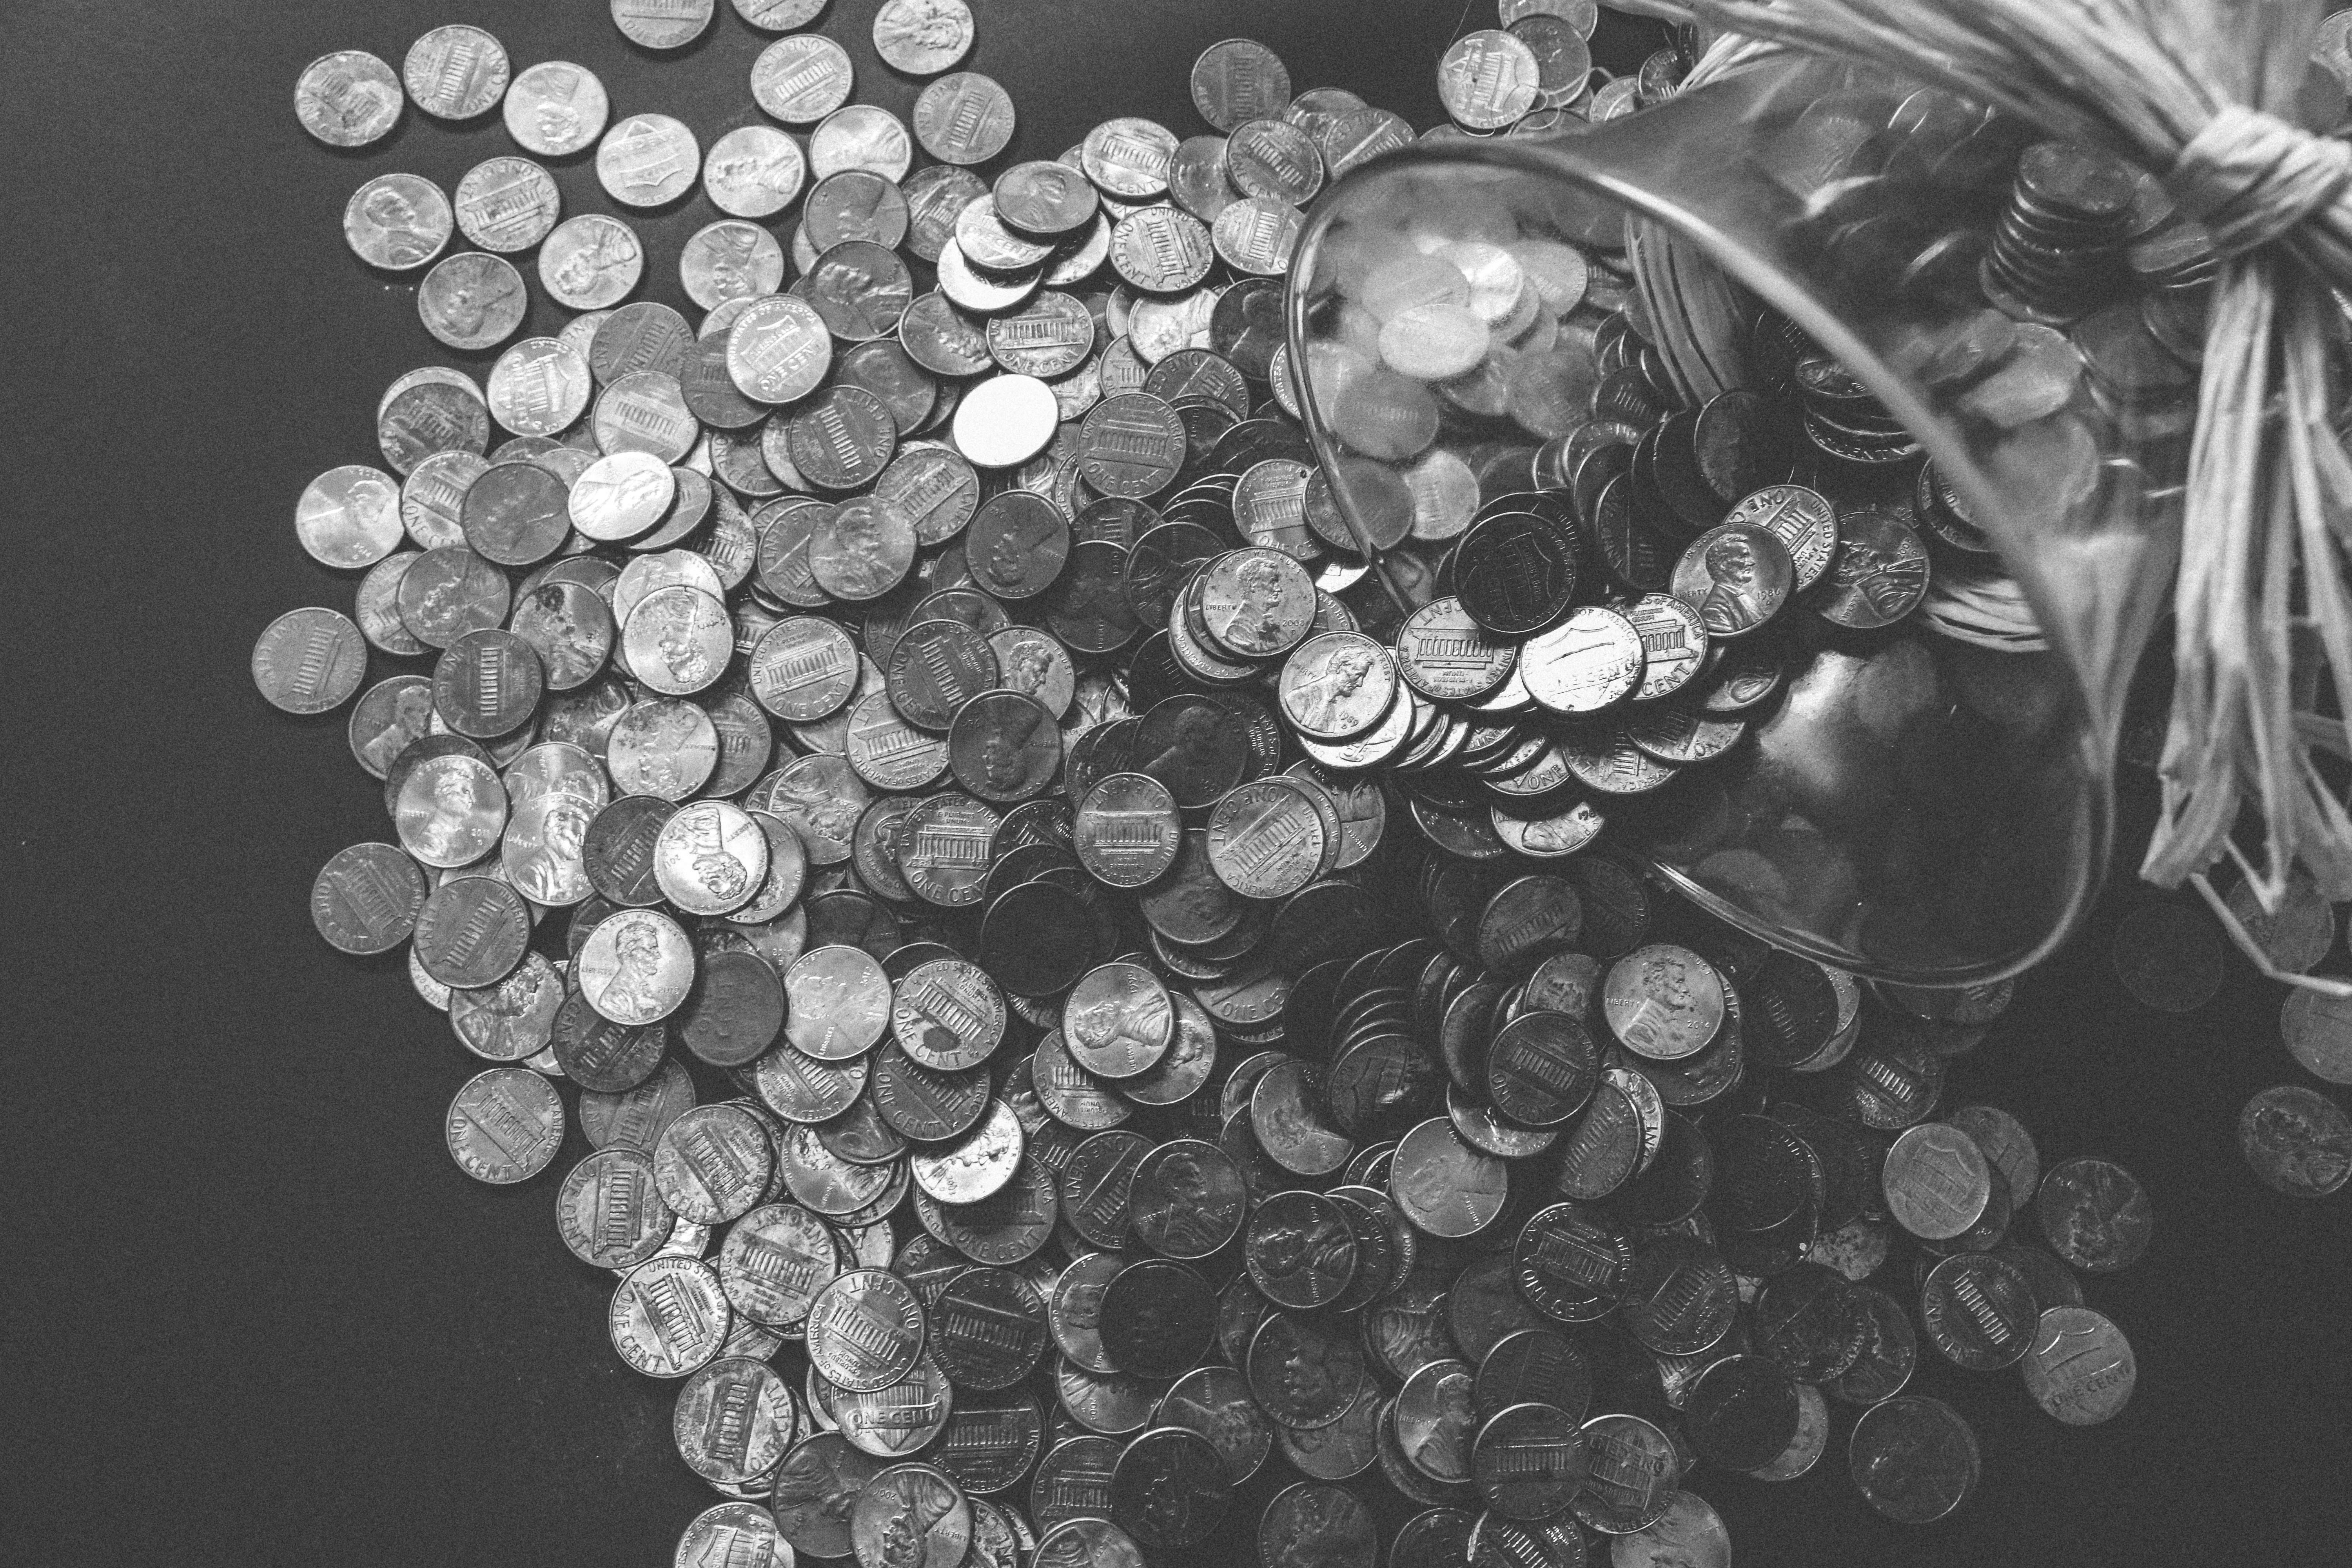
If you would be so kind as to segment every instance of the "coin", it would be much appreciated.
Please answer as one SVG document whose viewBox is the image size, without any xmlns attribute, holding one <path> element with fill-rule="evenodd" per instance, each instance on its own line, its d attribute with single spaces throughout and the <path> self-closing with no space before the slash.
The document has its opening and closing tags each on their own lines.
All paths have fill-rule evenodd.
<svg viewBox="0 0 2352 1568">
<path fill-rule="evenodd" d="M 840 1274 L 817 1295 L 808 1312 L 808 1342 L 812 1365 L 838 1388 L 851 1392 L 879 1391 L 907 1376 L 922 1353 L 926 1335 L 924 1312 L 905 1283 L 885 1270 L 863 1268 Z"/>
<path fill-rule="evenodd" d="M 338 613 L 322 607 L 291 610 L 277 618 L 257 640 L 250 664 L 256 687 L 273 706 L 298 716 L 322 713 L 341 705 L 357 690 L 366 672 L 366 641 L 356 626 Z"/>
<path fill-rule="evenodd" d="M 2090 1426 L 2108 1421 L 2122 1411 L 2136 1385 L 2137 1362 L 2128 1342 L 2118 1328 L 2099 1313 L 2078 1306 L 2054 1306 L 2042 1310 L 2033 1343 L 2021 1366 L 2028 1392 L 2046 1413 L 2068 1426 Z"/>
<path fill-rule="evenodd" d="M 2127 1267 L 2145 1251 L 2152 1236 L 2153 1218 L 2147 1193 L 2129 1173 L 2115 1163 L 2086 1156 L 2065 1161 L 2044 1175 L 2035 1199 L 2042 1234 L 2063 1260 L 2093 1272 L 2110 1272 Z"/>
<path fill-rule="evenodd" d="M 1914 1395 L 1887 1400 L 1864 1413 L 1849 1441 L 1849 1468 L 1857 1488 L 1875 1511 L 1900 1523 L 1927 1523 L 1948 1516 L 1973 1489 L 1981 1468 L 1974 1433 L 1958 1415 L 1939 1400 Z"/>
<path fill-rule="evenodd" d="M 592 311 L 615 305 L 635 289 L 642 275 L 644 252 L 635 234 L 623 222 L 604 215 L 590 214 L 563 220 L 541 246 L 538 267 L 542 284 L 557 303 L 573 310 Z"/>
<path fill-rule="evenodd" d="M 527 151 L 544 157 L 565 157 L 587 149 L 603 132 L 609 110 L 607 95 L 599 79 L 583 68 L 563 60 L 537 63 L 516 74 L 505 96 L 501 110 L 509 135 Z"/>
<path fill-rule="evenodd" d="M 2238 1117 L 2238 1138 L 2242 1152 L 2258 1178 L 2273 1190 L 2292 1196 L 2318 1197 L 2338 1191 L 2352 1175 L 2352 1121 L 2327 1097 L 2302 1086 L 2277 1086 L 2255 1094 Z"/>
<path fill-rule="evenodd" d="M 509 1184 L 529 1179 L 548 1166 L 562 1139 L 563 1115 L 561 1101 L 546 1079 L 524 1068 L 494 1068 L 475 1075 L 462 1087 L 451 1103 L 445 1130 L 446 1142 L 460 1168 L 477 1180 L 494 1184 Z"/>
<path fill-rule="evenodd" d="M 1724 986 L 1720 976 L 1704 959 L 1685 949 L 1662 943 L 1644 947 L 1612 964 L 1603 987 L 1602 1006 L 1612 1033 L 1636 1055 L 1668 1061 L 1682 1059 L 1700 1050 L 1717 1035 L 1724 1014 Z"/>
<path fill-rule="evenodd" d="M 890 985 L 878 963 L 860 949 L 836 944 L 814 946 L 793 961 L 784 975 L 788 997 L 787 1037 L 793 1047 L 821 1061 L 835 1061 L 862 1055 L 879 1040 L 890 1019 Z"/>
<path fill-rule="evenodd" d="M 1100 1077 L 1130 1079 L 1149 1069 L 1164 1056 L 1172 1039 L 1174 1016 L 1166 988 L 1147 970 L 1130 962 L 1102 964 L 1084 974 L 1072 988 L 1063 1008 L 1062 1026 L 1068 1048 L 1080 1066 Z"/>
<path fill-rule="evenodd" d="M 2312 1074 L 2332 1083 L 2352 1082 L 2352 1002 L 2326 992 L 2297 986 L 2289 989 L 2281 1009 L 2281 1035 L 2289 1052 Z"/>
<path fill-rule="evenodd" d="M 1439 66 L 1440 95 L 1450 116 L 1472 131 L 1496 131 L 1509 125 L 1536 106 L 1540 69 L 1535 55 L 1518 37 L 1498 29 L 1486 29 L 1466 34 L 1449 46 Z"/>
<path fill-rule="evenodd" d="M 509 65 L 506 52 L 495 37 L 479 28 L 456 24 L 435 28 L 419 37 L 410 49 L 404 63 L 403 79 L 411 99 L 426 113 L 444 120 L 459 121 L 473 119 L 497 105 L 509 83 Z"/>
<path fill-rule="evenodd" d="M 1930 1241 L 1948 1240 L 1966 1233 L 1982 1217 L 1992 1195 L 1991 1173 L 1985 1157 L 1973 1140 L 1959 1128 L 1943 1123 L 1924 1123 L 1906 1130 L 1888 1152 L 1882 1177 L 1889 1214 L 1910 1233 Z"/>
<path fill-rule="evenodd" d="M 388 135 L 398 122 L 404 103 L 400 80 L 382 59 L 363 50 L 341 50 L 319 58 L 304 68 L 294 89 L 297 118 L 310 134 L 331 147 L 352 148 L 372 144 Z"/>
</svg>

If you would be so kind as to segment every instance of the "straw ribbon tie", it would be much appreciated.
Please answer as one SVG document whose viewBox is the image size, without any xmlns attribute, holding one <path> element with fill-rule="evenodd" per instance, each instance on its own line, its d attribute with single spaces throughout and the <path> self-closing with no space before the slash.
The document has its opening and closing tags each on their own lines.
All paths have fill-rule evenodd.
<svg viewBox="0 0 2352 1568">
<path fill-rule="evenodd" d="M 2235 103 L 2222 107 L 2181 151 L 2167 183 L 2175 198 L 2208 227 L 2217 247 L 2225 257 L 2247 252 L 2283 236 L 2312 214 L 2330 204 L 2352 178 L 2352 144 L 2315 134 L 2278 117 Z"/>
</svg>

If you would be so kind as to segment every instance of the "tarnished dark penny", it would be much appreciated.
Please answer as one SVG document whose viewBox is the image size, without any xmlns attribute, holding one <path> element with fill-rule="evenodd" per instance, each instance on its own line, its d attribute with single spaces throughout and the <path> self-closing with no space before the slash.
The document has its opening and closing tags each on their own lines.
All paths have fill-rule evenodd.
<svg viewBox="0 0 2352 1568">
<path fill-rule="evenodd" d="M 499 982 L 522 961 L 530 933 L 530 919 L 522 897 L 505 882 L 488 876 L 464 875 L 443 883 L 425 897 L 415 914 L 414 944 L 418 965 L 434 980 L 458 989 L 479 988 Z"/>
<path fill-rule="evenodd" d="M 1574 540 L 1548 519 L 1528 512 L 1499 514 L 1475 525 L 1455 548 L 1454 580 L 1462 608 L 1476 624 L 1502 637 L 1525 637 L 1549 626 L 1566 612 L 1578 584 Z"/>
<path fill-rule="evenodd" d="M 1685 1429 L 1700 1458 L 1730 1469 L 1754 1470 L 1770 1463 L 1797 1437 L 1800 1415 L 1799 1387 L 1785 1370 L 1760 1356 L 1736 1354 L 1718 1361 L 1700 1373 L 1691 1390 L 1685 1408 Z"/>
<path fill-rule="evenodd" d="M 1825 1384 L 1843 1376 L 1868 1347 L 1869 1325 L 1865 1311 L 1843 1277 L 1819 1263 L 1801 1263 L 1772 1276 L 1758 1292 L 1751 1317 L 1756 1350 L 1802 1384 Z"/>
<path fill-rule="evenodd" d="M 1486 1056 L 1485 1085 L 1497 1110 L 1520 1125 L 1540 1128 L 1562 1125 L 1584 1107 L 1599 1079 L 1599 1056 L 1591 1037 L 1576 1020 L 1561 1013 L 1538 1011 L 1523 1014 L 1497 1031 Z"/>
<path fill-rule="evenodd" d="M 929 1310 L 932 1324 L 929 1343 L 953 1383 L 960 1388 L 988 1391 L 1010 1388 L 1034 1369 L 1044 1353 L 1048 1339 L 1045 1302 L 1026 1279 L 1011 1270 L 972 1267 L 956 1274 Z"/>
<path fill-rule="evenodd" d="M 1061 735 L 1050 711 L 1034 698 L 1017 691 L 1000 689 L 980 693 L 957 710 L 949 732 L 950 766 L 959 783 L 974 796 L 1001 805 L 1031 798 L 1051 785 L 1064 761 Z"/>
<path fill-rule="evenodd" d="M 1250 1215 L 1244 1246 L 1244 1261 L 1250 1279 L 1265 1299 L 1281 1307 L 1307 1310 L 1326 1305 L 1338 1299 L 1347 1288 L 1358 1265 L 1354 1232 L 1336 1205 L 1319 1194 L 1295 1190 L 1268 1196 Z"/>
<path fill-rule="evenodd" d="M 1318 1429 L 1339 1422 L 1358 1395 L 1367 1374 L 1354 1333 L 1321 1318 L 1284 1311 L 1268 1316 L 1250 1339 L 1244 1371 L 1255 1398 L 1270 1418 L 1284 1427 Z"/>
<path fill-rule="evenodd" d="M 1222 1523 L 1231 1501 L 1233 1487 L 1220 1454 L 1209 1439 L 1187 1427 L 1169 1425 L 1149 1430 L 1133 1438 L 1120 1453 L 1113 1473 L 1110 1492 L 1111 1518 L 1147 1551 L 1170 1551 L 1195 1545 L 1208 1539 Z"/>
<path fill-rule="evenodd" d="M 1169 1380 L 1182 1374 L 1204 1356 L 1213 1338 L 1216 1310 L 1216 1293 L 1195 1271 L 1181 1263 L 1166 1259 L 1144 1258 L 1132 1262 L 1104 1288 L 1098 1330 L 1107 1358 L 1123 1373 L 1152 1380 Z"/>
</svg>

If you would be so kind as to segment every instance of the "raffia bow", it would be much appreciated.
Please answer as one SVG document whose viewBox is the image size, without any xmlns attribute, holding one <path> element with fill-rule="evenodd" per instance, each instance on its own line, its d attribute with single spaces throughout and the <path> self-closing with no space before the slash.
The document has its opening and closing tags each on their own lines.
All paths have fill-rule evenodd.
<svg viewBox="0 0 2352 1568">
<path fill-rule="evenodd" d="M 2104 148 L 2155 173 L 2180 207 L 2204 224 L 2223 260 L 2213 284 L 2181 524 L 2171 718 L 2160 766 L 2163 813 L 2143 858 L 2142 876 L 2166 887 L 2190 880 L 2267 973 L 2347 995 L 2346 983 L 2277 973 L 2214 891 L 2205 873 L 2226 857 L 2238 867 L 2265 910 L 2273 910 L 2298 866 L 2331 901 L 2352 900 L 2352 817 L 2315 763 L 2315 752 L 2352 760 L 2342 706 L 2352 692 L 2352 462 L 2335 429 L 2330 342 L 2345 320 L 2337 291 L 2352 298 L 2352 145 L 2314 134 L 2284 117 L 2305 85 L 2322 10 L 2312 0 L 1627 0 L 1629 9 L 1687 16 L 1725 32 L 1870 65 L 2010 111 L 2058 138 Z M 2297 609 L 2311 620 L 2339 709 L 2335 715 L 2294 710 L 2290 636 Z M 2262 818 L 2265 844 L 2258 862 L 2231 840 L 2247 805 Z"/>
</svg>

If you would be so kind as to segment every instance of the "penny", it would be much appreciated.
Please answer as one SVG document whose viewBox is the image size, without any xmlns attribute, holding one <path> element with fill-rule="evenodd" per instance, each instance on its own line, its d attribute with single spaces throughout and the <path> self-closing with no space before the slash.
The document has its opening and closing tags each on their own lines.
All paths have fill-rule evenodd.
<svg viewBox="0 0 2352 1568">
<path fill-rule="evenodd" d="M 530 918 L 520 895 L 504 882 L 488 875 L 458 875 L 434 889 L 416 911 L 414 938 L 418 963 L 431 978 L 456 988 L 478 988 L 499 983 L 520 963 L 530 934 Z"/>
<path fill-rule="evenodd" d="M 608 97 L 600 80 L 585 68 L 564 60 L 536 63 L 515 75 L 502 102 L 502 114 L 509 134 L 525 150 L 543 157 L 565 157 L 587 149 L 602 133 L 609 112 Z"/>
<path fill-rule="evenodd" d="M 992 1055 L 1003 1038 L 1006 1019 L 1004 1005 L 993 981 L 979 966 L 951 957 L 919 964 L 901 981 L 890 1004 L 892 1037 L 916 1062 L 938 1071 L 951 1072 L 976 1066 Z"/>
<path fill-rule="evenodd" d="M 1511 1520 L 1547 1519 L 1563 1512 L 1585 1479 L 1588 1466 L 1587 1439 L 1570 1413 L 1542 1403 L 1524 1402 L 1496 1411 L 1477 1431 L 1470 1458 L 1479 1492 L 1495 1512 Z"/>
<path fill-rule="evenodd" d="M 700 1224 L 716 1225 L 737 1219 L 757 1205 L 772 1178 L 774 1156 L 767 1134 L 751 1111 L 737 1104 L 696 1106 L 678 1116 L 663 1133 L 653 1152 L 655 1178 L 663 1201 L 682 1216 Z"/>
<path fill-rule="evenodd" d="M 486 257 L 478 251 L 462 251 L 436 264 L 416 290 L 416 308 L 428 331 L 451 348 L 480 351 L 511 338 L 520 325 L 527 300 L 520 273 L 500 257 Z"/>
<path fill-rule="evenodd" d="M 673 1436 L 680 1455 L 691 1469 L 715 1486 L 741 1486 L 775 1469 L 798 1424 L 791 1392 L 781 1377 L 760 1361 L 728 1357 L 711 1362 L 690 1376 L 680 1391 L 673 1414 Z"/>
<path fill-rule="evenodd" d="M 1652 1423 L 1632 1415 L 1610 1414 L 1591 1417 L 1579 1429 L 1586 1446 L 1587 1468 L 1583 1489 L 1570 1501 L 1577 1519 L 1591 1529 L 1613 1537 L 1628 1536 L 1654 1525 L 1666 1515 L 1676 1495 L 1680 1466 L 1673 1442 Z"/>
<path fill-rule="evenodd" d="M 971 1509 L 961 1489 L 937 1469 L 922 1464 L 899 1464 L 882 1470 L 860 1489 L 850 1516 L 851 1534 L 859 1568 L 957 1568 L 964 1560 L 971 1541 Z"/>
<path fill-rule="evenodd" d="M 1106 1358 L 1122 1373 L 1156 1380 L 1171 1379 L 1191 1369 L 1207 1351 L 1212 1338 L 1215 1311 L 1215 1292 L 1198 1274 L 1181 1263 L 1166 1259 L 1143 1258 L 1132 1262 L 1105 1287 L 1098 1328 Z"/>
<path fill-rule="evenodd" d="M 1724 988 L 1721 977 L 1708 963 L 1685 948 L 1654 943 L 1617 961 L 1610 970 L 1602 993 L 1603 1011 L 1612 1033 L 1636 1055 L 1665 1061 L 1679 1060 L 1703 1048 L 1717 1036 L 1724 1016 Z"/>
<path fill-rule="evenodd" d="M 1442 1118 L 1419 1123 L 1400 1142 L 1390 1188 L 1401 1212 L 1419 1229 L 1436 1237 L 1456 1238 L 1475 1235 L 1495 1222 L 1508 1196 L 1507 1167 L 1503 1162 L 1473 1148 Z"/>
<path fill-rule="evenodd" d="M 1636 1255 L 1623 1289 L 1625 1324 L 1638 1341 L 1661 1354 L 1691 1355 L 1712 1347 L 1730 1329 L 1737 1296 L 1728 1268 L 1710 1247 L 1685 1237 L 1666 1235 Z"/>
<path fill-rule="evenodd" d="M 1535 54 L 1516 36 L 1495 28 L 1472 32 L 1455 40 L 1447 49 L 1439 65 L 1439 93 L 1448 113 L 1459 123 L 1473 131 L 1496 131 L 1509 125 L 1535 108 L 1539 83 L 1539 67 Z"/>
<path fill-rule="evenodd" d="M 810 949 L 793 963 L 784 975 L 788 1000 L 786 1036 L 793 1048 L 822 1061 L 837 1061 L 862 1055 L 879 1040 L 890 1019 L 890 985 L 878 963 L 861 949 L 830 943 Z"/>
<path fill-rule="evenodd" d="M 976 584 L 1003 602 L 1027 600 L 1051 588 L 1069 551 L 1069 529 L 1052 501 L 1026 490 L 1009 490 L 979 505 L 966 533 L 964 550 Z"/>
<path fill-rule="evenodd" d="M 1862 631 L 1892 626 L 1919 605 L 1927 590 L 1930 570 L 1927 551 L 1914 531 L 1882 508 L 1858 508 L 1838 516 L 1839 542 L 1835 557 L 1815 596 L 1815 613 L 1836 625 Z M 1758 564 L 1769 571 L 1769 564 L 1760 554 Z"/>
<path fill-rule="evenodd" d="M 1267 1317 L 1251 1336 L 1244 1370 L 1254 1394 L 1268 1416 L 1281 1426 L 1308 1431 L 1339 1423 L 1358 1396 L 1366 1375 L 1354 1337 L 1334 1331 L 1320 1320 L 1288 1312 L 1276 1312 Z"/>
<path fill-rule="evenodd" d="M 2027 1391 L 2048 1415 L 2068 1426 L 2095 1426 L 2119 1415 L 2136 1386 L 2137 1364 L 2131 1346 L 2120 1330 L 2100 1313 L 2077 1306 L 2054 1306 L 2042 1310 L 2033 1342 L 2021 1366 Z"/>
<path fill-rule="evenodd" d="M 1393 1421 L 1397 1444 L 1407 1462 L 1427 1479 L 1444 1485 L 1462 1485 L 1471 1479 L 1471 1444 L 1478 1430 L 1473 1402 L 1471 1368 L 1460 1361 L 1442 1360 L 1425 1364 L 1412 1374 L 1397 1395 Z"/>
<path fill-rule="evenodd" d="M 861 1268 L 842 1273 L 818 1293 L 809 1310 L 807 1340 L 812 1365 L 836 1387 L 854 1393 L 877 1391 L 890 1386 L 913 1370 L 923 1351 L 926 1335 L 924 1312 L 905 1282 L 883 1269 Z"/>
<path fill-rule="evenodd" d="M 768 404 L 792 403 L 806 396 L 821 384 L 832 363 L 831 339 L 823 319 L 808 302 L 790 295 L 755 300 L 737 318 L 728 338 L 727 366 L 730 377 L 745 396 Z"/>
<path fill-rule="evenodd" d="M 931 1308 L 932 1348 L 957 1387 L 986 1391 L 1010 1388 L 1034 1368 L 1047 1343 L 1045 1304 L 1029 1282 L 1010 1270 L 970 1267 L 954 1275 Z"/>
<path fill-rule="evenodd" d="M 2096 1273 L 2112 1272 L 2131 1265 L 2146 1250 L 2153 1232 L 2153 1217 L 2146 1192 L 2130 1173 L 2112 1162 L 2080 1156 L 2063 1163 L 2046 1173 L 2036 1194 L 2036 1209 L 2042 1234 L 2062 1258 L 2078 1268 Z"/>
<path fill-rule="evenodd" d="M 1132 963 L 1113 963 L 1087 971 L 1072 989 L 1063 1007 L 1062 1026 L 1070 1053 L 1086 1070 L 1113 1079 L 1133 1078 L 1153 1067 L 1165 1054 L 1172 1039 L 1174 1016 L 1166 988 L 1144 968 Z"/>
<path fill-rule="evenodd" d="M 432 29 L 416 39 L 404 59 L 402 76 L 409 95 L 421 110 L 436 118 L 452 121 L 470 120 L 496 106 L 509 85 L 509 65 L 506 51 L 495 37 L 479 28 L 454 24 Z"/>
<path fill-rule="evenodd" d="M 295 107 L 298 119 L 309 133 L 328 145 L 340 148 L 363 147 L 383 139 L 398 122 L 404 104 L 401 81 L 383 60 L 364 50 L 341 50 L 319 58 L 303 69 L 295 87 Z"/>
<path fill-rule="evenodd" d="M 1928 1275 L 1923 1294 L 1922 1317 L 1930 1342 L 1949 1360 L 1968 1371 L 1991 1371 L 2011 1364 L 2025 1354 L 2032 1340 L 2038 1310 L 2029 1282 L 2013 1266 L 1985 1253 L 1961 1253 L 1942 1261 Z"/>
<path fill-rule="evenodd" d="M 666 1255 L 650 1258 L 624 1276 L 608 1310 L 608 1331 L 617 1352 L 635 1371 L 654 1377 L 686 1378 L 714 1359 L 724 1342 L 730 1321 L 730 1310 L 714 1271 L 698 1258 Z"/>
<path fill-rule="evenodd" d="M 800 1441 L 788 1451 L 776 1472 L 772 1508 L 776 1527 L 796 1552 L 829 1558 L 845 1558 L 853 1553 L 852 1521 L 855 1503 L 867 1483 L 880 1473 L 880 1465 L 855 1448 L 837 1432 L 820 1432 Z"/>
<path fill-rule="evenodd" d="M 1262 43 L 1234 37 L 1210 46 L 1194 60 L 1190 76 L 1191 98 L 1202 118 L 1221 132 L 1230 132 L 1246 121 L 1282 114 L 1290 105 L 1291 87 L 1288 71 L 1277 56 Z"/>
<path fill-rule="evenodd" d="M 635 234 L 621 221 L 604 215 L 590 214 L 563 220 L 541 246 L 538 264 L 541 280 L 557 303 L 575 310 L 591 311 L 614 306 L 633 290 L 643 275 L 644 251 Z"/>
<path fill-rule="evenodd" d="M 529 1179 L 550 1164 L 562 1138 L 563 1110 L 552 1087 L 541 1075 L 520 1068 L 493 1068 L 470 1078 L 452 1101 L 444 1134 L 452 1157 L 469 1176 L 490 1184 L 509 1184 Z"/>
<path fill-rule="evenodd" d="M 1906 1230 L 1927 1241 L 1948 1241 L 1969 1231 L 1984 1215 L 1992 1194 L 1992 1176 L 1988 1162 L 1973 1140 L 1959 1128 L 1944 1123 L 1924 1123 L 1906 1130 L 1887 1152 L 1882 1180 L 1889 1214 Z"/>
<path fill-rule="evenodd" d="M 511 253 L 528 249 L 542 241 L 554 227 L 561 214 L 561 195 L 550 173 L 531 160 L 509 156 L 492 158 L 472 167 L 459 182 L 454 196 L 454 217 L 467 238 L 488 251 Z M 524 304 L 520 280 L 509 269 L 499 278 L 511 280 L 513 297 L 508 331 L 520 322 Z M 434 313 L 426 312 L 425 324 L 440 337 Z M 451 256 L 435 268 L 437 273 L 461 259 Z M 444 339 L 457 347 L 482 346 Z"/>
<path fill-rule="evenodd" d="M 256 687 L 268 702 L 284 711 L 305 716 L 327 712 L 352 697 L 365 676 L 367 644 L 358 626 L 334 610 L 308 608 L 287 612 L 272 623 L 256 641 L 250 666 Z"/>
<path fill-rule="evenodd" d="M 598 923 L 577 959 L 577 976 L 583 997 L 598 1015 L 617 1024 L 633 1026 L 655 1023 L 675 1011 L 685 999 L 696 970 L 691 944 L 682 930 L 668 917 L 649 910 L 625 910 Z"/>
<path fill-rule="evenodd" d="M 2258 1179 L 2273 1190 L 2291 1196 L 2317 1197 L 2336 1192 L 2352 1175 L 2352 1121 L 2328 1098 L 2303 1086 L 2279 1086 L 2260 1091 L 2248 1101 L 2238 1119 L 2238 1141 L 2242 1153 Z"/>
<path fill-rule="evenodd" d="M 1106 497 L 1139 500 L 1160 493 L 1175 479 L 1187 449 L 1181 422 L 1169 404 L 1148 393 L 1135 392 L 1104 398 L 1085 418 L 1078 435 L 1079 471 L 1095 490 Z"/>
<path fill-rule="evenodd" d="M 2352 1083 L 2352 1000 L 2306 987 L 2290 987 L 2281 1007 L 2280 1030 L 2287 1049 L 2302 1066 L 2317 1077 L 2331 1083 Z"/>
<path fill-rule="evenodd" d="M 1874 1510 L 1896 1522 L 1920 1524 L 1942 1519 L 1958 1508 L 1974 1488 L 1981 1468 L 1974 1432 L 1950 1406 L 1932 1398 L 1912 1394 L 1885 1401 L 1863 1413 L 1849 1439 L 1849 1469 L 1855 1485 Z"/>
</svg>

